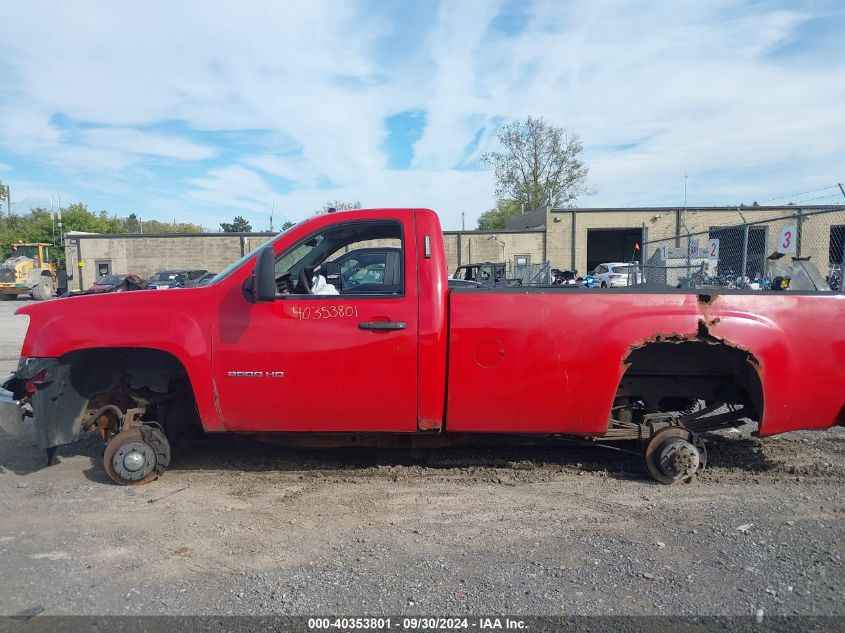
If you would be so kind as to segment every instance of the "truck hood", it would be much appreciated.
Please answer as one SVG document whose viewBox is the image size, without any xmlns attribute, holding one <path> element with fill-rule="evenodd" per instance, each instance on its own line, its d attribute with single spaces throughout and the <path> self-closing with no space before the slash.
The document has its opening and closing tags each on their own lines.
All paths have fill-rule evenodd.
<svg viewBox="0 0 845 633">
<path fill-rule="evenodd" d="M 21 356 L 40 357 L 55 357 L 74 350 L 99 347 L 152 347 L 162 349 L 181 345 L 195 349 L 204 349 L 221 287 L 215 285 L 176 292 L 135 291 L 129 292 L 101 292 L 42 302 L 30 302 L 17 309 L 16 314 L 29 316 L 29 326 L 21 352 Z"/>
</svg>

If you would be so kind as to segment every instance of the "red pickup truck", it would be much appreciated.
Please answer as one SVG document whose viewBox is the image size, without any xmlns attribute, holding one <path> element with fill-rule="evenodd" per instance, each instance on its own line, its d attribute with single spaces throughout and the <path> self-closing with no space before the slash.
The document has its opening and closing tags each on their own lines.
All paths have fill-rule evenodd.
<svg viewBox="0 0 845 633">
<path fill-rule="evenodd" d="M 204 287 L 165 292 L 138 291 L 28 305 L 17 311 L 31 318 L 18 369 L 0 394 L 0 421 L 7 430 L 33 424 L 39 444 L 49 450 L 75 439 L 82 430 L 96 430 L 106 442 L 103 467 L 117 484 L 136 484 L 154 480 L 170 462 L 170 443 L 189 429 L 259 435 L 297 445 L 339 443 L 437 446 L 444 443 L 479 439 L 479 434 L 507 434 L 514 442 L 537 437 L 600 444 L 616 442 L 643 455 L 647 471 L 663 484 L 689 480 L 707 461 L 701 433 L 756 421 L 763 436 L 799 429 L 822 429 L 845 422 L 845 295 L 830 293 L 723 291 L 636 287 L 597 291 L 570 286 L 449 289 L 443 239 L 437 214 L 427 209 L 376 209 L 325 214 L 303 221 L 228 267 Z"/>
</svg>

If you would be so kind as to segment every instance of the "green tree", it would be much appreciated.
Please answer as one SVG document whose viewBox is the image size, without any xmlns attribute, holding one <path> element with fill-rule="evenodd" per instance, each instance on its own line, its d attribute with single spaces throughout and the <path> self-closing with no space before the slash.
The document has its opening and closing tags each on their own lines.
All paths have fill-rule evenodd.
<svg viewBox="0 0 845 633">
<path fill-rule="evenodd" d="M 284 222 L 281 228 L 282 232 L 294 226 L 296 224 L 295 223 L 291 221 L 287 221 L 285 222 Z"/>
<path fill-rule="evenodd" d="M 92 212 L 84 204 L 74 203 L 60 210 L 62 222 L 61 233 L 76 231 L 100 233 L 118 233 L 135 232 L 158 233 L 192 233 L 203 232 L 203 228 L 196 224 L 181 222 L 162 222 L 155 220 L 143 220 L 133 213 L 125 218 L 110 214 L 106 211 Z M 59 212 L 53 213 L 48 209 L 38 207 L 30 209 L 27 215 L 12 214 L 11 218 L 0 221 L 0 255 L 4 258 L 10 254 L 12 244 L 19 241 L 30 242 L 42 242 L 58 244 L 60 237 L 58 222 Z"/>
<path fill-rule="evenodd" d="M 198 233 L 203 232 L 203 228 L 199 225 L 191 223 L 177 222 L 161 222 L 157 220 L 141 220 L 143 233 Z"/>
<path fill-rule="evenodd" d="M 47 209 L 38 207 L 30 209 L 27 215 L 12 215 L 10 219 L 4 222 L 0 234 L 0 252 L 5 258 L 11 251 L 11 246 L 15 241 L 34 242 L 59 243 L 58 211 L 55 216 Z M 62 225 L 61 232 L 78 231 L 104 233 L 118 233 L 125 232 L 124 219 L 111 216 L 105 210 L 98 213 L 90 212 L 84 204 L 75 203 L 61 209 Z"/>
<path fill-rule="evenodd" d="M 81 203 L 74 203 L 62 209 L 61 212 L 64 232 L 77 231 L 104 233 L 121 233 L 126 232 L 124 220 L 110 215 L 104 210 L 97 213 L 88 210 L 87 206 Z"/>
<path fill-rule="evenodd" d="M 580 195 L 587 192 L 586 183 L 589 168 L 578 158 L 584 149 L 581 140 L 577 135 L 570 135 L 565 128 L 554 127 L 541 118 L 529 116 L 523 121 L 515 121 L 502 126 L 497 133 L 498 140 L 504 148 L 504 152 L 488 152 L 479 157 L 482 163 L 491 166 L 494 170 L 496 199 L 513 200 L 531 210 L 544 205 L 559 206 L 573 201 Z"/>
<path fill-rule="evenodd" d="M 246 219 L 241 216 L 236 216 L 231 223 L 221 223 L 220 226 L 224 232 L 252 232 L 252 226 Z"/>
<path fill-rule="evenodd" d="M 127 232 L 132 233 L 137 233 L 141 232 L 141 223 L 139 218 L 134 212 L 125 218 L 124 225 Z"/>
<path fill-rule="evenodd" d="M 501 229 L 505 227 L 505 223 L 509 220 L 518 217 L 522 212 L 521 204 L 513 200 L 499 200 L 496 207 L 482 213 L 478 220 L 478 229 L 487 230 Z"/>
<path fill-rule="evenodd" d="M 3 215 L 8 217 L 10 215 L 10 190 L 8 186 L 4 185 L 2 180 L 0 180 L 0 200 L 3 204 L 0 204 L 0 212 Z"/>
<path fill-rule="evenodd" d="M 329 201 L 324 204 L 322 210 L 327 212 L 331 207 L 339 211 L 357 209 L 363 208 L 359 201 L 348 202 L 346 201 L 334 200 L 336 201 Z"/>
</svg>

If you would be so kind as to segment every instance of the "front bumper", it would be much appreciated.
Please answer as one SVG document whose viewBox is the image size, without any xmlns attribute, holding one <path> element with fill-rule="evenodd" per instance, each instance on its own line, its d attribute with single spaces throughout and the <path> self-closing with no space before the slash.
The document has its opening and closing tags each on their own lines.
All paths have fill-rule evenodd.
<svg viewBox="0 0 845 633">
<path fill-rule="evenodd" d="M 23 425 L 23 409 L 20 401 L 15 399 L 13 393 L 4 388 L 0 388 L 0 428 L 10 434 L 18 437 L 22 436 L 24 432 Z"/>
</svg>

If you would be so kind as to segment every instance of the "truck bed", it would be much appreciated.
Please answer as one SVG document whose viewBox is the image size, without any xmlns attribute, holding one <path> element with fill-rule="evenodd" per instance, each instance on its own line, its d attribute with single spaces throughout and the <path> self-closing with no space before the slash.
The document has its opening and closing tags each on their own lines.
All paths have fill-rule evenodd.
<svg viewBox="0 0 845 633">
<path fill-rule="evenodd" d="M 562 433 L 591 436 L 605 432 L 630 353 L 650 343 L 705 341 L 747 351 L 763 386 L 760 434 L 773 434 L 791 430 L 827 428 L 843 420 L 842 384 L 845 379 L 845 295 L 827 293 L 729 291 L 710 294 L 670 288 L 640 287 L 599 291 L 575 288 L 529 288 L 453 289 L 449 294 L 449 321 L 450 335 L 446 429 L 457 432 L 488 432 Z M 697 359 L 689 357 L 693 369 Z"/>
</svg>

